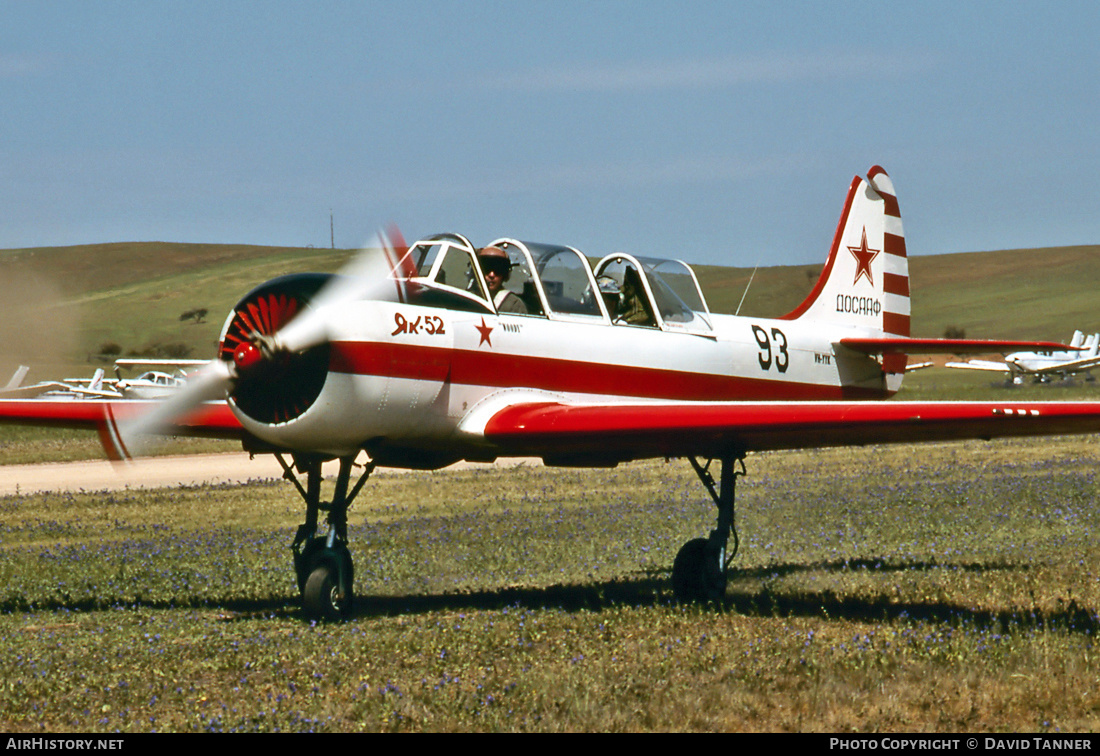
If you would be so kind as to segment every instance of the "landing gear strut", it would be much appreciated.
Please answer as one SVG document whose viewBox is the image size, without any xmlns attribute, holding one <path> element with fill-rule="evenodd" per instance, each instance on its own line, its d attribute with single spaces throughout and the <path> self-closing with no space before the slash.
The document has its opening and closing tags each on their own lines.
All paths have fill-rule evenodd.
<svg viewBox="0 0 1100 756">
<path fill-rule="evenodd" d="M 743 454 L 721 457 L 720 483 L 717 488 L 709 469 L 713 459 L 701 465 L 696 458 L 689 458 L 691 465 L 711 496 L 718 510 L 716 526 L 707 537 L 693 539 L 684 544 L 673 561 L 672 580 L 674 596 L 683 603 L 721 602 L 726 590 L 728 566 L 737 553 L 739 542 L 735 526 L 735 494 L 736 478 L 746 474 Z M 732 551 L 727 552 L 730 535 L 734 538 Z"/>
<path fill-rule="evenodd" d="M 353 585 L 354 569 L 347 543 L 347 510 L 375 468 L 374 462 L 369 462 L 353 489 L 349 492 L 350 478 L 355 457 L 339 458 L 339 469 L 332 500 L 328 502 L 320 501 L 323 457 L 308 455 L 294 455 L 292 465 L 280 454 L 275 454 L 284 471 L 284 477 L 293 483 L 306 504 L 306 520 L 298 529 L 292 546 L 295 572 L 305 614 L 310 618 L 328 620 L 344 619 L 350 615 L 354 600 Z M 317 526 L 321 510 L 328 512 L 324 529 Z M 295 472 L 306 475 L 306 487 L 301 485 Z"/>
</svg>

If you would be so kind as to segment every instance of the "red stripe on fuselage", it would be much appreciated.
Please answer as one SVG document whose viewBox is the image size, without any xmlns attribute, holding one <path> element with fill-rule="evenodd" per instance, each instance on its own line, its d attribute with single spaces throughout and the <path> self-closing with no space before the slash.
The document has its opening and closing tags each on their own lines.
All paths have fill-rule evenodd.
<svg viewBox="0 0 1100 756">
<path fill-rule="evenodd" d="M 415 345 L 352 341 L 332 342 L 330 369 L 339 373 L 422 380 L 450 380 L 453 384 L 507 388 L 519 387 L 570 393 L 680 400 L 714 401 L 727 400 L 881 398 L 885 392 L 865 388 L 829 386 L 653 368 L 483 351 L 456 350 Z"/>
</svg>

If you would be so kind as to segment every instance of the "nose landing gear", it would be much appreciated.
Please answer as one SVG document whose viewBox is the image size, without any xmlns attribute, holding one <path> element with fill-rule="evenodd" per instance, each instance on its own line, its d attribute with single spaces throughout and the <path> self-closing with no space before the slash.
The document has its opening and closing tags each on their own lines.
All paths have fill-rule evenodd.
<svg viewBox="0 0 1100 756">
<path fill-rule="evenodd" d="M 375 468 L 374 462 L 367 462 L 364 471 L 352 490 L 348 490 L 355 457 L 339 458 L 339 470 L 331 503 L 320 500 L 323 457 L 294 454 L 292 465 L 280 454 L 276 454 L 286 478 L 293 483 L 306 504 L 306 520 L 298 529 L 292 547 L 296 575 L 304 613 L 308 618 L 333 621 L 349 618 L 354 604 L 353 580 L 354 574 L 353 562 L 347 544 L 347 510 Z M 328 512 L 325 528 L 318 528 L 319 513 L 323 510 Z M 306 487 L 301 485 L 295 472 L 306 474 Z"/>
</svg>

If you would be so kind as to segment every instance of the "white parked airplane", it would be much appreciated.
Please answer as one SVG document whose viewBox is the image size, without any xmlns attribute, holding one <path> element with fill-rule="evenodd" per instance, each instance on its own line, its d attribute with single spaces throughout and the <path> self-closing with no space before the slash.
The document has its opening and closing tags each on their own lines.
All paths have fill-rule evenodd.
<svg viewBox="0 0 1100 756">
<path fill-rule="evenodd" d="M 28 366 L 20 366 L 6 385 L 0 389 L 0 398 L 11 399 L 21 398 L 64 399 L 110 399 L 114 400 L 161 399 L 168 397 L 186 385 L 187 377 L 184 369 L 189 368 L 193 371 L 205 366 L 210 360 L 197 360 L 126 358 L 115 361 L 115 379 L 106 379 L 104 369 L 97 369 L 91 379 L 65 378 L 59 381 L 46 381 L 24 386 L 23 381 L 29 370 Z M 119 370 L 123 368 L 139 368 L 152 366 L 175 367 L 178 373 L 172 374 L 149 369 L 134 378 L 122 378 Z"/>
<path fill-rule="evenodd" d="M 112 381 L 104 379 L 104 369 L 97 369 L 91 379 L 66 378 L 60 381 L 45 381 L 25 386 L 21 383 L 29 371 L 29 366 L 20 366 L 4 388 L 0 388 L 0 399 L 36 398 L 45 400 L 124 399 L 123 393 L 114 389 Z"/>
<path fill-rule="evenodd" d="M 1007 355 L 1002 362 L 975 359 L 964 362 L 948 362 L 945 367 L 1007 373 L 1006 382 L 1019 385 L 1027 375 L 1038 381 L 1047 381 L 1055 377 L 1065 379 L 1084 372 L 1091 381 L 1090 371 L 1100 364 L 1100 333 L 1094 333 L 1086 338 L 1082 331 L 1076 330 L 1068 349 L 1013 352 Z"/>
<path fill-rule="evenodd" d="M 173 394 L 186 384 L 187 371 L 194 372 L 206 365 L 210 360 L 156 358 L 120 358 L 115 361 L 115 372 L 117 380 L 112 383 L 125 399 L 163 399 Z M 157 370 L 147 370 L 133 378 L 121 378 L 121 369 L 160 367 L 175 368 L 176 372 L 172 374 Z"/>
</svg>

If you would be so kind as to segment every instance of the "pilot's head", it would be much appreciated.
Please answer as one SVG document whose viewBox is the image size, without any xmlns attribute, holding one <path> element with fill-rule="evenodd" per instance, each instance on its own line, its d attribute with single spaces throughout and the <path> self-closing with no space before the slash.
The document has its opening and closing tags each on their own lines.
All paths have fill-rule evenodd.
<svg viewBox="0 0 1100 756">
<path fill-rule="evenodd" d="M 624 297 L 631 297 L 640 294 L 643 290 L 640 274 L 634 267 L 628 266 L 625 270 L 621 290 Z"/>
<path fill-rule="evenodd" d="M 482 249 L 478 254 L 478 259 L 488 287 L 491 293 L 495 294 L 509 277 L 511 269 L 511 263 L 507 253 L 502 248 L 490 246 Z"/>
</svg>

